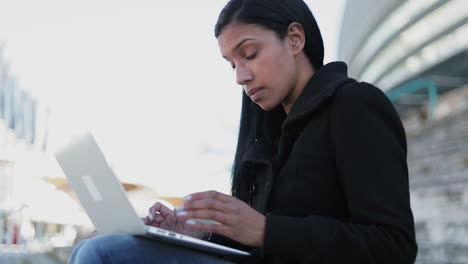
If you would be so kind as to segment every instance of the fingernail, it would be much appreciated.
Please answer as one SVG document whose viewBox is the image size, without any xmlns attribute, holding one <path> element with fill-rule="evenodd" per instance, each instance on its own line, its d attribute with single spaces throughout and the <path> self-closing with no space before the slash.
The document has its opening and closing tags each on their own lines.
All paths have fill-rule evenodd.
<svg viewBox="0 0 468 264">
<path fill-rule="evenodd" d="M 186 196 L 183 198 L 183 201 L 187 201 L 186 202 L 191 200 L 192 198 L 192 196 L 190 195 Z"/>
<path fill-rule="evenodd" d="M 196 224 L 196 221 L 192 219 L 190 219 L 186 221 L 186 224 L 192 225 Z"/>
<path fill-rule="evenodd" d="M 176 211 L 184 211 L 185 207 L 186 206 L 182 205 L 178 207 L 177 206 Z"/>
<path fill-rule="evenodd" d="M 178 216 L 186 216 L 187 214 L 187 212 L 185 211 L 180 211 L 175 214 Z"/>
<path fill-rule="evenodd" d="M 149 214 L 148 217 L 150 221 L 153 221 L 154 219 L 153 215 L 151 214 Z"/>
</svg>

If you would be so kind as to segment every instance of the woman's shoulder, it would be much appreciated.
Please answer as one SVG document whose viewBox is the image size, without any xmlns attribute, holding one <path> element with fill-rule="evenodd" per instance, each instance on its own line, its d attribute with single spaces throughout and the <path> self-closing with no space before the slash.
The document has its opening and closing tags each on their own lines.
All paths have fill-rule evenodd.
<svg viewBox="0 0 468 264">
<path fill-rule="evenodd" d="M 363 82 L 352 81 L 345 84 L 339 87 L 336 92 L 334 102 L 335 107 L 339 107 L 341 106 L 345 108 L 359 106 L 357 105 L 365 106 L 365 108 L 380 109 L 386 109 L 392 111 L 394 109 L 393 105 L 389 99 L 383 91 L 377 87 L 369 83 Z"/>
<path fill-rule="evenodd" d="M 373 102 L 376 100 L 388 99 L 384 92 L 380 89 L 373 85 L 369 83 L 364 82 L 352 81 L 353 82 L 348 82 L 337 89 L 336 96 L 337 100 L 349 100 L 368 101 Z"/>
<path fill-rule="evenodd" d="M 339 87 L 336 92 L 333 104 L 332 111 L 333 112 L 340 115 L 364 115 L 372 113 L 376 114 L 377 113 L 397 117 L 398 115 L 393 104 L 382 90 L 371 84 L 363 82 L 354 81 Z"/>
</svg>

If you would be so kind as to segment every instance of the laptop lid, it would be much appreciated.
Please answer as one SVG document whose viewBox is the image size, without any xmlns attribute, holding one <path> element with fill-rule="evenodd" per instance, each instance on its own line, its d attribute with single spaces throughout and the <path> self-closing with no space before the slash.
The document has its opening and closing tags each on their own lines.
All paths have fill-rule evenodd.
<svg viewBox="0 0 468 264">
<path fill-rule="evenodd" d="M 86 133 L 75 141 L 62 149 L 56 152 L 55 156 L 62 169 L 95 227 L 99 233 L 127 233 L 137 235 L 143 235 L 175 245 L 186 247 L 203 251 L 221 256 L 236 257 L 240 257 L 249 256 L 249 253 L 176 233 L 153 227 L 144 225 L 131 204 L 121 183 L 108 164 L 104 156 L 93 137 L 90 133 Z"/>
<path fill-rule="evenodd" d="M 145 234 L 145 227 L 127 197 L 124 188 L 108 164 L 93 137 L 89 132 L 85 134 L 69 145 L 55 153 L 56 158 L 76 194 L 95 227 L 99 233 L 120 233 Z"/>
</svg>

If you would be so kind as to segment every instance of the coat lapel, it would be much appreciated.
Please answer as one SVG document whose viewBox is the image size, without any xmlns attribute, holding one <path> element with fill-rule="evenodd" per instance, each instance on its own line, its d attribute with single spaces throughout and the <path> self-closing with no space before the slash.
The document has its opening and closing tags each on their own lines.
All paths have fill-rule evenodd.
<svg viewBox="0 0 468 264">
<path fill-rule="evenodd" d="M 347 77 L 347 67 L 345 63 L 341 62 L 334 62 L 326 65 L 316 72 L 305 86 L 303 91 L 294 104 L 291 110 L 283 124 L 282 129 L 283 135 L 288 126 L 303 118 L 316 110 L 324 102 L 329 98 L 333 96 L 337 88 L 349 82 L 354 82 L 354 80 Z"/>
</svg>

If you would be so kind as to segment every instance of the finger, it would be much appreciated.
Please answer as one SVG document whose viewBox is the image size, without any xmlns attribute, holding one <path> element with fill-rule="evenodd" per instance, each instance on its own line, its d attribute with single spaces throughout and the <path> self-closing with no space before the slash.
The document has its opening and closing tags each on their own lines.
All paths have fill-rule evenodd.
<svg viewBox="0 0 468 264">
<path fill-rule="evenodd" d="M 151 226 L 160 228 L 161 227 L 161 223 L 153 223 L 155 222 L 148 224 Z"/>
<path fill-rule="evenodd" d="M 155 209 L 158 203 L 156 203 L 148 209 L 148 215 L 151 216 L 149 215 L 154 215 L 155 211 L 157 210 Z"/>
<path fill-rule="evenodd" d="M 163 203 L 157 202 L 149 209 L 149 213 L 154 216 L 156 213 L 160 213 L 163 217 L 167 217 L 173 214 L 173 211 L 171 210 L 167 207 L 162 204 Z"/>
<path fill-rule="evenodd" d="M 157 214 L 154 216 L 154 220 L 152 221 L 157 222 L 161 222 L 165 220 L 165 219 L 166 218 L 161 215 Z"/>
<path fill-rule="evenodd" d="M 229 229 L 227 226 L 218 224 L 208 223 L 191 219 L 190 219 L 186 221 L 186 223 L 187 227 L 200 231 L 216 233 L 218 234 L 225 235 Z"/>
<path fill-rule="evenodd" d="M 213 199 L 218 200 L 222 202 L 227 202 L 232 201 L 233 197 L 229 195 L 224 194 L 216 191 L 210 190 L 212 191 L 201 192 L 193 193 L 183 198 L 185 202 L 203 199 Z"/>
<path fill-rule="evenodd" d="M 206 209 L 201 209 L 197 210 L 183 211 L 177 212 L 177 217 L 182 220 L 186 220 L 191 218 L 208 219 L 217 221 L 223 224 L 229 224 L 233 221 L 230 220 L 233 219 L 232 215 L 230 214 L 225 213 L 221 211 Z"/>
<path fill-rule="evenodd" d="M 186 211 L 190 210 L 207 209 L 216 210 L 228 213 L 232 211 L 231 208 L 228 203 L 222 202 L 218 200 L 207 198 L 208 199 L 195 200 L 187 202 L 183 205 L 177 208 L 177 211 Z"/>
<path fill-rule="evenodd" d="M 152 221 L 148 215 L 147 217 L 141 218 L 143 222 L 145 225 L 149 225 L 157 227 L 159 227 L 160 223 L 160 221 L 157 222 L 153 219 Z"/>
<path fill-rule="evenodd" d="M 153 215 L 154 214 L 150 214 L 146 217 L 141 219 L 144 220 L 145 225 L 146 224 L 157 223 L 163 222 L 166 218 L 161 215 L 157 212 Z"/>
<path fill-rule="evenodd" d="M 217 221 L 209 219 L 191 218 L 193 219 L 189 219 L 186 221 L 191 221 L 193 220 L 204 223 L 212 224 L 216 224 L 220 225 L 221 223 Z"/>
</svg>

